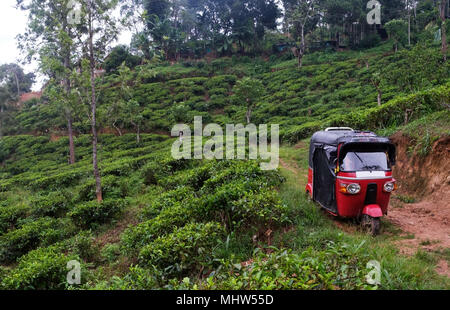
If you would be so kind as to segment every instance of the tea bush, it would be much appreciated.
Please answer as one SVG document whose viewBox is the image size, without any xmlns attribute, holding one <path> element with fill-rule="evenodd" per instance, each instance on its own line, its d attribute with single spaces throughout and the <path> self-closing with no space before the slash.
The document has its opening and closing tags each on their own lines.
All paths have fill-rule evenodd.
<svg viewBox="0 0 450 310">
<path fill-rule="evenodd" d="M 163 234 L 172 232 L 177 227 L 181 227 L 187 224 L 192 218 L 193 212 L 192 208 L 187 208 L 178 202 L 173 206 L 165 209 L 155 218 L 142 223 L 134 227 L 127 229 L 122 236 L 122 243 L 124 251 L 129 254 L 134 253 L 143 246 L 155 240 L 159 236 Z"/>
<path fill-rule="evenodd" d="M 237 201 L 233 201 L 231 211 L 236 227 L 240 227 L 242 225 L 250 225 L 258 227 L 267 228 L 288 224 L 290 221 L 288 215 L 289 213 L 286 205 L 283 205 L 277 192 L 273 190 L 269 190 L 261 193 L 256 193 L 252 191 L 246 192 L 244 196 Z"/>
<path fill-rule="evenodd" d="M 30 208 L 26 205 L 23 204 L 17 205 L 12 204 L 8 206 L 0 206 L 0 235 L 6 232 L 10 229 L 14 229 L 17 225 L 19 220 L 26 218 L 30 212 Z"/>
<path fill-rule="evenodd" d="M 7 232 L 0 237 L 0 262 L 12 262 L 29 251 L 35 249 L 40 246 L 50 245 L 57 242 L 65 239 L 74 233 L 74 227 L 65 219 L 59 220 L 45 217 L 36 220 L 24 223 L 21 227 Z"/>
<path fill-rule="evenodd" d="M 67 279 L 67 263 L 72 260 L 80 261 L 80 258 L 72 254 L 68 255 L 64 254 L 63 250 L 59 244 L 54 246 L 43 247 L 30 252 L 19 260 L 18 266 L 9 272 L 0 282 L 0 288 L 11 290 L 59 290 L 68 288 Z"/>
<path fill-rule="evenodd" d="M 343 289 L 353 288 L 368 289 L 372 288 L 365 280 L 365 276 L 369 272 L 366 268 L 368 257 L 358 251 L 358 248 L 343 244 L 335 244 L 330 242 L 325 250 L 315 250 L 310 248 L 298 254 L 288 250 L 280 250 L 276 249 L 268 255 L 260 251 L 253 257 L 252 261 L 248 266 L 244 266 L 240 263 L 231 261 L 223 262 L 224 268 L 214 273 L 205 280 L 199 282 L 195 281 L 186 283 L 176 283 L 174 288 L 189 289 L 195 288 L 218 290 L 280 290 Z"/>
<path fill-rule="evenodd" d="M 176 230 L 172 233 L 158 238 L 153 242 L 147 245 L 140 251 L 139 260 L 143 265 L 153 265 L 164 270 L 169 274 L 184 274 L 188 271 L 200 271 L 204 268 L 210 267 L 213 263 L 213 253 L 212 251 L 217 244 L 217 239 L 223 237 L 224 233 L 223 227 L 217 223 L 212 222 L 207 224 L 199 223 L 192 223 Z"/>
<path fill-rule="evenodd" d="M 128 203 L 128 201 L 123 199 L 109 199 L 102 202 L 93 201 L 76 205 L 68 214 L 68 215 L 78 227 L 84 228 L 88 228 L 95 224 L 102 224 L 112 219 L 120 214 Z"/>
<path fill-rule="evenodd" d="M 444 109 L 446 104 L 450 103 L 450 84 L 448 84 L 429 90 L 420 92 L 409 96 L 396 99 L 379 107 L 353 112 L 336 118 L 330 123 L 335 126 L 343 125 L 366 129 L 373 128 L 382 128 L 394 126 L 398 126 L 405 123 L 405 112 L 409 116 L 407 120 L 411 121 L 428 114 Z"/>
<path fill-rule="evenodd" d="M 71 198 L 69 193 L 61 191 L 59 192 L 51 192 L 47 194 L 44 193 L 31 200 L 31 215 L 37 218 L 49 216 L 50 217 L 60 217 L 65 215 L 71 205 Z"/>
</svg>

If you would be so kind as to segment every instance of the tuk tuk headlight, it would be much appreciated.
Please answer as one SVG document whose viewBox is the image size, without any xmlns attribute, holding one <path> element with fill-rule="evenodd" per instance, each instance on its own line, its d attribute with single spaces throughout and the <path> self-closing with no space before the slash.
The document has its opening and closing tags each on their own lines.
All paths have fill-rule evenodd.
<svg viewBox="0 0 450 310">
<path fill-rule="evenodd" d="M 384 187 L 384 191 L 388 193 L 389 193 L 393 192 L 396 188 L 396 184 L 393 182 L 389 182 L 385 183 Z"/>
<path fill-rule="evenodd" d="M 351 184 L 347 185 L 347 193 L 354 195 L 358 194 L 361 190 L 361 186 L 359 184 L 353 183 L 355 184 Z"/>
</svg>

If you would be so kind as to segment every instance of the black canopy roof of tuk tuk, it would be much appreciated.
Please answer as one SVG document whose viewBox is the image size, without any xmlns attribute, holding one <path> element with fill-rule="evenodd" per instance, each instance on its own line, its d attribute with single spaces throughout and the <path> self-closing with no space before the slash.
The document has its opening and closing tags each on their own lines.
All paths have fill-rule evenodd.
<svg viewBox="0 0 450 310">
<path fill-rule="evenodd" d="M 367 131 L 339 130 L 334 130 L 330 131 L 320 131 L 315 133 L 311 138 L 309 160 L 309 166 L 313 168 L 313 159 L 314 153 L 317 148 L 324 148 L 330 161 L 335 158 L 337 158 L 337 149 L 339 145 L 343 145 L 340 152 L 340 156 L 339 160 L 342 160 L 345 155 L 349 150 L 362 149 L 382 149 L 387 151 L 392 165 L 395 165 L 396 150 L 389 138 L 377 136 L 375 133 Z"/>
</svg>

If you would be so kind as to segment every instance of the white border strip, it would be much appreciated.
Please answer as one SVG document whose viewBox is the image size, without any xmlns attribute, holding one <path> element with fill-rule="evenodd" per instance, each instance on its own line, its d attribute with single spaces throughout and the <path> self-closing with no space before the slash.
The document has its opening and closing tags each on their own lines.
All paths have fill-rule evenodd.
<svg viewBox="0 0 450 310">
<path fill-rule="evenodd" d="M 352 177 L 342 177 L 338 176 L 337 179 L 350 180 L 376 180 L 389 179 L 393 179 L 393 177 L 392 176 L 378 177 L 366 177 L 362 178 Z"/>
</svg>

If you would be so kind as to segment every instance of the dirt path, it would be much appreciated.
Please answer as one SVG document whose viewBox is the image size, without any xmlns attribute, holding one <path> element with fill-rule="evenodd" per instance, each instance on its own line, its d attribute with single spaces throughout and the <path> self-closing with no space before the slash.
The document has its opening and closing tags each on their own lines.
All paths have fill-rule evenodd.
<svg viewBox="0 0 450 310">
<path fill-rule="evenodd" d="M 406 204 L 401 204 L 400 207 L 391 208 L 387 219 L 402 230 L 404 234 L 409 234 L 408 238 L 397 242 L 401 253 L 408 255 L 414 255 L 418 249 L 422 249 L 426 251 L 433 251 L 446 249 L 450 249 L 450 209 L 449 205 L 450 199 L 450 186 L 446 185 L 442 189 L 427 197 L 418 203 Z M 438 272 L 446 275 L 450 277 L 450 273 L 447 261 L 443 260 L 438 263 Z"/>
<path fill-rule="evenodd" d="M 292 164 L 287 162 L 280 158 L 280 165 L 284 168 L 288 170 L 297 176 L 299 172 L 298 166 Z"/>
<path fill-rule="evenodd" d="M 433 250 L 440 247 L 446 248 L 450 248 L 450 210 L 449 206 L 450 196 L 450 186 L 445 186 L 443 189 L 417 203 L 407 204 L 403 204 L 399 207 L 391 208 L 390 212 L 387 219 L 399 227 L 404 231 L 414 235 L 414 239 L 405 240 L 403 243 L 418 246 L 422 246 L 424 249 Z M 406 247 L 404 252 L 409 252 Z"/>
<path fill-rule="evenodd" d="M 395 199 L 391 200 L 390 212 L 387 219 L 397 227 L 401 229 L 407 238 L 396 243 L 401 252 L 408 255 L 414 255 L 419 248 L 426 251 L 450 250 L 450 137 L 445 136 L 434 142 L 428 155 L 424 157 L 408 154 L 409 147 L 413 144 L 408 137 L 398 132 L 392 138 L 397 147 L 398 154 L 396 167 L 394 167 L 394 175 L 398 180 L 400 189 L 397 195 L 405 195 L 419 198 L 417 202 L 409 204 L 401 202 Z M 448 261 L 443 260 L 438 263 L 437 271 L 450 277 Z"/>
</svg>

